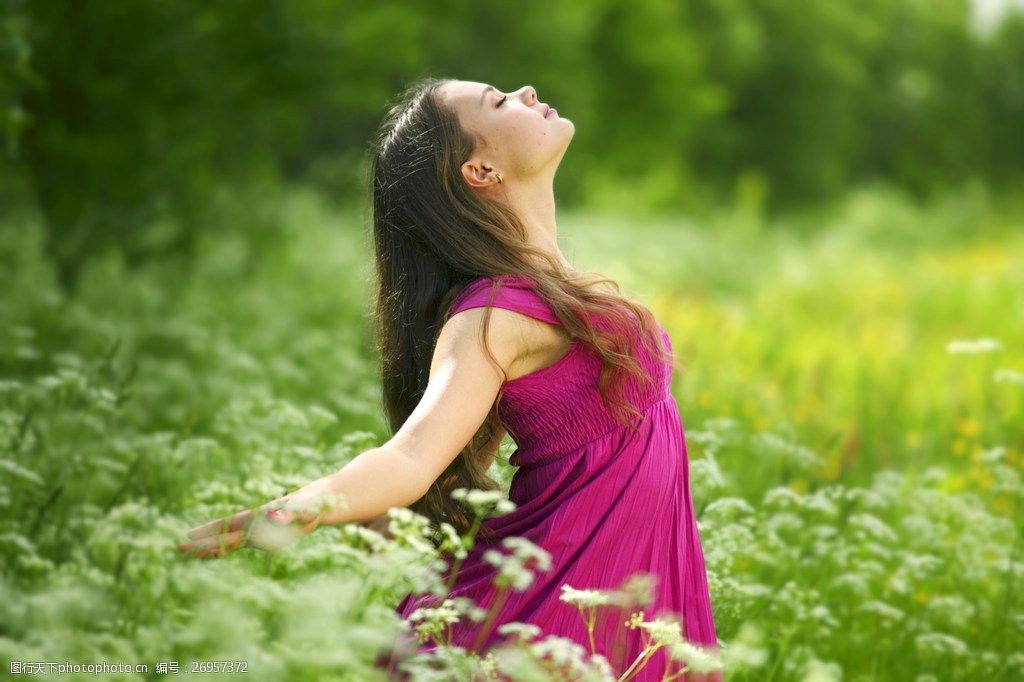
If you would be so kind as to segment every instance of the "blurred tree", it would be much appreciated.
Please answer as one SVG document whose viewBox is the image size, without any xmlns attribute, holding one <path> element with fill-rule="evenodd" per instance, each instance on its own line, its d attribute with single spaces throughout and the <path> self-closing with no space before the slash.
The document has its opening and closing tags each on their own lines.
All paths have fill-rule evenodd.
<svg viewBox="0 0 1024 682">
<path fill-rule="evenodd" d="M 867 128 L 860 158 L 864 174 L 887 177 L 920 194 L 965 181 L 973 174 L 985 172 L 983 151 L 989 134 L 984 125 L 986 103 L 982 96 L 981 49 L 968 24 L 968 4 L 963 0 L 939 0 L 925 4 L 908 2 L 895 3 L 887 20 L 888 29 L 872 60 L 872 79 L 878 90 L 875 96 L 866 100 L 871 127 Z"/>
<path fill-rule="evenodd" d="M 985 154 L 990 172 L 988 176 L 999 188 L 1008 190 L 1021 188 L 1024 171 L 1024 75 L 1024 11 L 1019 11 L 1005 17 L 985 46 L 982 65 L 980 69 L 982 85 L 981 99 L 985 104 L 987 119 L 982 129 L 987 133 Z"/>
<path fill-rule="evenodd" d="M 1021 14 L 1011 15 L 986 38 L 970 30 L 967 0 L 868 0 L 807 5 L 780 0 L 522 0 L 516 4 L 442 0 L 213 0 L 199 4 L 153 0 L 0 0 L 0 110 L 5 152 L 0 198 L 28 191 L 47 219 L 49 250 L 69 288 L 86 257 L 112 247 L 131 264 L 168 253 L 188 256 L 201 229 L 273 232 L 272 206 L 222 199 L 220 188 L 271 182 L 309 182 L 344 202 L 365 191 L 365 164 L 375 128 L 392 95 L 410 81 L 429 74 L 489 82 L 507 91 L 528 83 L 577 125 L 572 153 L 558 179 L 562 205 L 595 204 L 690 210 L 743 197 L 768 211 L 836 198 L 856 183 L 887 178 L 921 195 L 975 178 L 988 179 L 1012 190 L 1024 164 L 1019 129 L 1024 99 Z"/>
<path fill-rule="evenodd" d="M 265 167 L 269 157 L 265 139 L 295 135 L 281 105 L 296 88 L 287 60 L 277 58 L 284 49 L 275 3 L 222 3 L 195 8 L 184 3 L 120 0 L 84 2 L 58 0 L 29 5 L 35 66 L 46 83 L 25 98 L 34 121 L 25 138 L 23 161 L 49 229 L 48 248 L 64 284 L 70 286 L 85 255 L 115 245 L 131 263 L 152 254 L 190 250 L 194 227 L 207 217 L 209 192 L 220 178 Z M 165 214 L 175 218 L 157 231 L 145 229 Z"/>
</svg>

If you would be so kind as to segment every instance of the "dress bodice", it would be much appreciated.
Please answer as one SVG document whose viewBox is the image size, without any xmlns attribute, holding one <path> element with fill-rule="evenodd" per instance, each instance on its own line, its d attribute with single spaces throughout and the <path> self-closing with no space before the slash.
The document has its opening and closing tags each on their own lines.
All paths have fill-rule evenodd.
<svg viewBox="0 0 1024 682">
<path fill-rule="evenodd" d="M 601 367 L 600 358 L 577 337 L 564 355 L 552 364 L 525 375 L 503 382 L 498 415 L 518 447 L 509 460 L 513 466 L 527 466 L 548 462 L 618 428 L 626 428 L 607 407 L 597 389 Z M 531 279 L 523 275 L 503 275 L 474 280 L 452 305 L 449 317 L 467 309 L 488 306 L 508 309 L 550 324 L 561 324 L 547 301 L 535 291 Z M 670 396 L 671 364 L 662 362 L 640 346 L 634 354 L 654 381 L 646 382 L 628 376 L 621 396 L 642 413 L 651 405 Z M 672 348 L 667 332 L 658 325 L 668 350 Z M 496 279 L 500 287 L 492 296 L 492 283 Z"/>
</svg>

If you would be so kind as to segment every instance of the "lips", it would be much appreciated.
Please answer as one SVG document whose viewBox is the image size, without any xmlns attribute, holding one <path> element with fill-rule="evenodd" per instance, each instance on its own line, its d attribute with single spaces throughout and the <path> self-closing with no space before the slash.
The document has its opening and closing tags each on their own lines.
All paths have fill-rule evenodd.
<svg viewBox="0 0 1024 682">
<path fill-rule="evenodd" d="M 553 111 L 557 116 L 557 110 L 552 107 L 548 106 L 546 111 L 545 112 L 544 117 L 547 118 Z"/>
</svg>

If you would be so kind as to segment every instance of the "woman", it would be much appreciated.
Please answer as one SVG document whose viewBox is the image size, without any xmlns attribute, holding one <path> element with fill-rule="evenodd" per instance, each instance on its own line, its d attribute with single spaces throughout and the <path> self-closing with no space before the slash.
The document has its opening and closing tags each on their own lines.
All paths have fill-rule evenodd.
<svg viewBox="0 0 1024 682">
<path fill-rule="evenodd" d="M 480 636 L 478 623 L 459 623 L 452 642 L 468 647 L 499 643 L 496 625 L 519 620 L 588 646 L 589 632 L 576 608 L 559 600 L 563 583 L 578 589 L 616 589 L 637 572 L 654 577 L 653 602 L 643 609 L 649 619 L 667 610 L 681 617 L 683 635 L 693 643 L 714 648 L 717 644 L 701 546 L 690 494 L 686 445 L 677 406 L 669 388 L 674 365 L 670 338 L 645 307 L 621 295 L 613 281 L 574 270 L 558 246 L 552 181 L 576 128 L 527 86 L 507 94 L 484 83 L 430 78 L 411 85 L 389 111 L 379 133 L 372 163 L 373 223 L 376 261 L 375 322 L 381 356 L 384 405 L 393 435 L 384 445 L 364 452 L 340 470 L 262 507 L 196 527 L 181 550 L 216 557 L 245 545 L 271 549 L 320 525 L 380 520 L 390 507 L 406 507 L 465 532 L 472 520 L 450 493 L 457 488 L 500 489 L 487 473 L 506 428 L 518 447 L 509 462 L 518 468 L 508 492 L 517 509 L 484 522 L 477 545 L 463 561 L 449 596 L 467 596 L 485 609 L 492 605 L 494 568 L 481 555 L 508 536 L 525 537 L 551 554 L 551 570 L 539 572 L 529 589 L 503 596 L 493 630 Z M 620 674 L 642 650 L 641 633 L 615 618 L 600 622 L 594 635 L 597 648 Z M 660 679 L 670 663 L 661 648 L 634 679 Z M 409 594 L 396 609 L 404 617 L 437 597 Z M 343 504 L 295 510 L 325 493 L 342 497 Z"/>
</svg>

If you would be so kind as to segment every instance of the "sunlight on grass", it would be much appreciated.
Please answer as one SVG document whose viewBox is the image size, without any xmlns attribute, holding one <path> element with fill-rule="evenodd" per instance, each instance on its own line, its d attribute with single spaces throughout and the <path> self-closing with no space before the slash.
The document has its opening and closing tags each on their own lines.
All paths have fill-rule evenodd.
<svg viewBox="0 0 1024 682">
<path fill-rule="evenodd" d="M 407 662 L 411 670 L 437 667 L 469 674 L 575 675 L 577 679 L 611 679 L 603 653 L 545 636 L 527 624 L 501 624 L 510 645 L 477 657 L 443 646 L 453 617 L 489 624 L 487 610 L 456 600 L 444 602 L 443 562 L 425 539 L 438 532 L 446 552 L 461 556 L 473 541 L 393 509 L 390 538 L 355 525 L 320 528 L 314 535 L 271 555 L 248 551 L 213 565 L 175 561 L 174 542 L 192 522 L 257 504 L 336 468 L 385 438 L 367 311 L 368 248 L 358 212 L 330 211 L 309 194 L 297 191 L 281 195 L 288 221 L 273 242 L 248 244 L 234 234 L 206 233 L 195 264 L 155 263 L 133 272 L 114 255 L 94 262 L 73 298 L 60 293 L 40 252 L 38 221 L 0 232 L 0 247 L 16 266 L 4 272 L 0 319 L 0 540 L 8 560 L 0 584 L 4 631 L 0 647 L 11 660 L 123 658 L 137 660 L 248 659 L 253 679 L 385 679 L 374 661 L 406 626 L 440 647 Z M 670 334 L 681 364 L 673 384 L 686 430 L 691 479 L 726 679 L 934 679 L 994 679 L 1024 675 L 1021 542 L 1024 457 L 1024 235 L 978 228 L 976 214 L 910 207 L 889 196 L 868 194 L 837 207 L 817 234 L 783 222 L 732 233 L 728 219 L 627 221 L 578 215 L 562 221 L 567 250 L 577 265 L 610 275 L 651 309 Z M 504 590 L 525 589 L 548 564 L 540 549 L 513 542 L 490 555 Z M 646 616 L 631 624 L 650 646 L 697 668 L 716 664 L 675 635 L 673 625 Z M 566 609 L 591 629 L 597 613 L 618 603 L 587 585 L 566 585 Z M 442 601 L 402 626 L 391 608 L 410 589 Z M 511 476 L 508 438 L 493 469 L 507 489 Z M 495 499 L 466 491 L 466 499 L 495 506 L 484 514 L 508 511 Z"/>
</svg>

